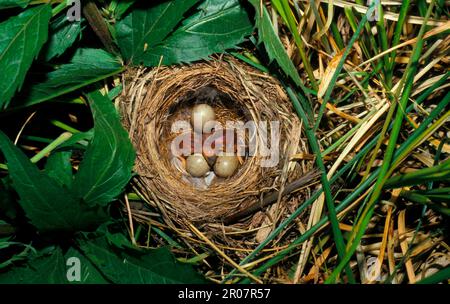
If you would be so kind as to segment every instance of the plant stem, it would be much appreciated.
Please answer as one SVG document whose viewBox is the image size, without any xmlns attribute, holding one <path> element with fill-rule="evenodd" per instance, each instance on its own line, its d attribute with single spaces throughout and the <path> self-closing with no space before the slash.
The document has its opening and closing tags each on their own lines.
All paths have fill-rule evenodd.
<svg viewBox="0 0 450 304">
<path fill-rule="evenodd" d="M 56 16 L 57 15 L 66 8 L 67 4 L 67 1 L 63 0 L 62 2 L 58 4 L 55 8 L 52 9 L 52 17 Z"/>
<path fill-rule="evenodd" d="M 79 133 L 80 133 L 80 131 L 60 121 L 56 120 L 52 120 L 49 122 L 55 126 L 60 128 L 63 129 L 63 130 L 74 134 Z"/>
<path fill-rule="evenodd" d="M 72 134 L 68 132 L 64 132 L 52 142 L 31 158 L 30 159 L 31 163 L 36 163 L 46 156 L 47 155 L 52 151 L 54 150 L 59 146 L 66 141 L 71 138 Z M 0 169 L 8 170 L 8 166 L 4 164 L 0 164 Z"/>
</svg>

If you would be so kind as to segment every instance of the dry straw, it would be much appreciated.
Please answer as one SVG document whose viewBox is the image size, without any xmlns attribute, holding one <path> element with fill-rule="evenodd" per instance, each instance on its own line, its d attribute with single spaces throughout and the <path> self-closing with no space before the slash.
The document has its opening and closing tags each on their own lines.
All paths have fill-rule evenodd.
<svg viewBox="0 0 450 304">
<path fill-rule="evenodd" d="M 189 231 L 190 223 L 221 240 L 245 236 L 248 241 L 249 233 L 263 238 L 278 221 L 286 216 L 304 200 L 304 189 L 306 182 L 300 183 L 294 183 L 311 169 L 311 160 L 295 162 L 290 161 L 290 156 L 304 151 L 301 122 L 295 114 L 287 97 L 277 80 L 242 63 L 233 58 L 217 58 L 211 61 L 182 66 L 162 67 L 151 69 L 134 69 L 126 73 L 124 80 L 125 88 L 119 102 L 124 124 L 129 131 L 131 139 L 137 150 L 135 170 L 138 174 L 135 180 L 136 188 L 148 203 L 159 209 L 166 225 L 177 231 Z M 183 103 L 195 102 L 196 93 L 206 87 L 215 87 L 229 102 L 226 109 L 219 113 L 219 119 L 244 119 L 256 122 L 265 121 L 279 121 L 281 134 L 279 150 L 280 159 L 277 166 L 269 168 L 261 167 L 262 157 L 258 155 L 246 158 L 239 170 L 233 177 L 214 183 L 205 189 L 193 186 L 185 177 L 185 173 L 176 169 L 170 161 L 169 141 L 174 137 L 168 131 L 171 123 L 177 115 L 175 109 L 182 109 Z M 232 218 L 237 214 L 245 214 L 244 218 L 225 224 L 223 220 Z M 262 143 L 258 129 L 257 152 Z M 292 194 L 283 196 L 275 194 L 287 192 Z M 272 205 L 259 211 L 261 205 Z M 284 191 L 286 185 L 291 184 L 289 191 Z M 313 182 L 313 177 L 307 183 Z"/>
</svg>

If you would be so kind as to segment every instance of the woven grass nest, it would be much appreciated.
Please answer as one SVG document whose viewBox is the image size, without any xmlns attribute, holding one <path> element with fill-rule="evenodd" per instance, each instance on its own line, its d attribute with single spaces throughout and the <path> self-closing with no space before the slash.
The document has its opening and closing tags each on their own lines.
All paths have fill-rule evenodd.
<svg viewBox="0 0 450 304">
<path fill-rule="evenodd" d="M 124 77 L 124 90 L 119 103 L 123 122 L 137 151 L 135 170 L 138 175 L 135 180 L 136 189 L 148 203 L 158 208 L 166 224 L 177 231 L 189 231 L 189 225 L 193 224 L 212 236 L 222 240 L 239 237 L 241 232 L 248 238 L 249 234 L 258 234 L 257 239 L 263 239 L 271 230 L 270 226 L 281 220 L 292 212 L 305 199 L 307 184 L 313 182 L 314 177 L 310 175 L 304 176 L 312 168 L 311 160 L 292 161 L 291 157 L 306 150 L 306 145 L 302 140 L 302 124 L 296 115 L 284 91 L 277 80 L 233 58 L 225 57 L 188 65 L 129 70 Z M 171 161 L 169 145 L 174 136 L 171 132 L 171 124 L 202 98 L 202 93 L 207 89 L 213 88 L 218 94 L 215 98 L 220 102 L 209 101 L 216 109 L 218 122 L 229 120 L 276 121 L 280 121 L 279 160 L 276 166 L 266 167 L 260 165 L 267 156 L 256 155 L 245 157 L 236 174 L 229 178 L 216 180 L 206 187 L 191 183 L 183 170 L 179 170 Z M 256 141 L 258 150 L 262 143 L 259 137 Z M 291 195 L 283 195 L 289 191 Z"/>
</svg>

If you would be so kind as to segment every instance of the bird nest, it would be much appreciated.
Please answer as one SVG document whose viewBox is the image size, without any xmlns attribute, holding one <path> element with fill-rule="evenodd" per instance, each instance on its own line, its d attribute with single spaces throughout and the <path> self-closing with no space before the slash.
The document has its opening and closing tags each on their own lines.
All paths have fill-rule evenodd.
<svg viewBox="0 0 450 304">
<path fill-rule="evenodd" d="M 192 224 L 220 240 L 242 237 L 241 232 L 249 241 L 249 234 L 254 233 L 259 240 L 263 239 L 275 224 L 291 213 L 305 198 L 307 186 L 314 182 L 316 175 L 311 174 L 311 160 L 292 161 L 293 156 L 306 150 L 306 145 L 302 140 L 302 124 L 296 115 L 284 91 L 277 80 L 233 58 L 226 57 L 188 65 L 129 70 L 124 77 L 124 90 L 119 102 L 123 122 L 137 151 L 135 188 L 147 202 L 158 209 L 166 225 L 177 231 L 187 232 Z M 228 178 L 192 178 L 186 172 L 181 161 L 177 162 L 171 150 L 171 144 L 176 136 L 181 135 L 173 130 L 174 122 L 186 120 L 193 105 L 200 102 L 210 104 L 216 110 L 216 120 L 224 124 L 231 121 L 253 122 L 254 129 L 244 134 L 244 154 L 239 158 L 240 164 L 236 173 Z"/>
</svg>

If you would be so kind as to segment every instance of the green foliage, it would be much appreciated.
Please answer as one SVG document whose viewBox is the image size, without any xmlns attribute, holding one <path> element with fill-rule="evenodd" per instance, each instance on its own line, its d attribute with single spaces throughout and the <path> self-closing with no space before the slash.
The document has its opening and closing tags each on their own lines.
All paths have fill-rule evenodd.
<svg viewBox="0 0 450 304">
<path fill-rule="evenodd" d="M 70 283 L 77 284 L 100 284 L 111 283 L 93 263 L 89 260 L 78 248 L 72 247 L 65 253 L 65 261 L 71 261 L 67 259 L 74 258 L 79 259 L 81 268 L 80 271 L 80 281 L 73 281 Z M 63 280 L 64 283 L 67 283 L 66 275 Z M 66 271 L 70 273 L 70 268 Z"/>
<path fill-rule="evenodd" d="M 223 1 L 219 0 L 206 0 L 198 8 L 196 13 L 183 21 L 180 27 L 174 30 L 174 32 L 167 36 L 175 26 L 181 21 L 182 14 L 198 1 L 174 1 L 162 4 L 143 11 L 139 10 L 131 12 L 117 27 L 118 40 L 125 58 L 131 59 L 134 64 L 142 63 L 147 66 L 157 66 L 162 58 L 162 64 L 186 63 L 205 58 L 214 53 L 219 53 L 234 47 L 244 40 L 246 36 L 250 35 L 253 27 L 244 8 L 240 4 L 238 0 Z M 164 18 L 166 10 L 171 17 Z M 159 22 L 163 22 L 163 26 L 156 26 Z M 147 24 L 147 26 L 138 27 L 139 24 Z M 169 13 L 174 10 L 178 13 Z M 158 16 L 162 16 L 160 20 Z"/>
<path fill-rule="evenodd" d="M 82 29 L 82 21 L 75 21 L 69 22 L 64 14 L 52 21 L 49 30 L 49 37 L 48 41 L 44 47 L 43 50 L 45 60 L 48 61 L 54 58 L 62 55 L 65 51 L 71 47 L 76 40 L 80 37 Z"/>
<path fill-rule="evenodd" d="M 400 188 L 406 186 L 425 184 L 427 182 L 435 181 L 450 182 L 450 159 L 436 166 L 425 168 L 409 173 L 401 175 L 397 175 L 392 177 L 387 180 L 384 186 L 386 188 Z"/>
<path fill-rule="evenodd" d="M 0 272 L 2 269 L 6 269 L 15 263 L 18 263 L 28 259 L 29 253 L 33 250 L 31 246 L 15 242 L 11 242 L 6 239 L 0 239 L 0 250 L 13 247 L 16 247 L 16 253 L 12 256 L 4 261 L 0 263 Z M 19 249 L 21 246 L 22 250 Z M 0 226 L 1 228 L 1 223 Z"/>
<path fill-rule="evenodd" d="M 24 8 L 29 4 L 30 0 L 0 0 L 0 9 L 5 9 L 15 7 L 20 7 Z"/>
<path fill-rule="evenodd" d="M 122 17 L 135 2 L 137 0 L 112 0 L 110 5 L 109 9 L 113 14 L 114 18 L 119 19 Z"/>
<path fill-rule="evenodd" d="M 110 100 L 97 92 L 88 95 L 95 122 L 94 135 L 72 184 L 72 174 L 69 152 L 58 152 L 49 158 L 45 171 L 41 171 L 0 131 L 0 148 L 8 161 L 9 172 L 14 188 L 21 198 L 20 204 L 33 225 L 41 232 L 71 232 L 88 229 L 105 220 L 104 207 L 109 203 L 120 193 L 131 177 L 131 172 L 135 156 L 133 148 L 115 110 Z"/>
<path fill-rule="evenodd" d="M 96 284 L 109 283 L 91 262 L 80 252 L 75 247 L 70 247 L 65 254 L 60 247 L 51 246 L 44 249 L 37 253 L 29 254 L 30 258 L 27 262 L 22 264 L 15 262 L 16 265 L 11 267 L 8 272 L 0 273 L 0 284 L 18 284 L 22 283 L 29 284 L 65 284 L 69 283 L 76 284 Z M 79 260 L 80 272 L 80 281 L 68 281 L 68 275 L 72 273 L 70 267 L 72 267 L 71 258 L 75 258 Z"/>
<path fill-rule="evenodd" d="M 87 229 L 101 221 L 105 216 L 99 207 L 90 208 L 78 199 L 66 188 L 55 183 L 53 179 L 43 172 L 38 169 L 36 165 L 31 162 L 21 150 L 14 146 L 4 133 L 0 131 L 0 149 L 3 153 L 7 161 L 9 170 L 9 175 L 12 180 L 14 189 L 20 196 L 20 205 L 33 225 L 41 232 L 48 232 L 52 231 L 65 232 L 82 230 Z"/>
<path fill-rule="evenodd" d="M 27 89 L 14 99 L 13 103 L 15 107 L 24 107 L 33 105 L 47 101 L 94 83 L 123 71 L 123 67 L 117 58 L 103 50 L 99 49 L 78 49 L 72 58 L 70 63 L 61 65 L 58 69 L 35 78 L 40 79 L 40 81 L 28 84 Z"/>
<path fill-rule="evenodd" d="M 286 25 L 288 26 L 291 33 L 297 46 L 301 58 L 310 81 L 313 89 L 316 90 L 318 89 L 317 83 L 309 60 L 307 57 L 303 41 L 299 34 L 295 19 L 294 14 L 290 7 L 288 0 L 272 0 L 272 3 L 277 10 L 280 14 Z M 313 8 L 314 12 L 316 10 Z"/>
<path fill-rule="evenodd" d="M 64 283 L 64 278 L 66 278 L 65 259 L 62 250 L 59 248 L 51 248 L 50 250 L 46 250 L 37 254 L 24 265 L 18 267 L 14 267 L 12 271 L 0 273 L 0 284 L 17 284 L 21 283 L 34 284 L 59 284 Z"/>
<path fill-rule="evenodd" d="M 264 5 L 262 8 L 262 13 L 260 10 L 261 8 L 259 0 L 249 0 L 254 7 L 256 11 L 255 17 L 256 19 L 256 26 L 258 29 L 259 38 L 258 42 L 259 44 L 263 43 L 265 47 L 267 53 L 271 61 L 276 61 L 279 66 L 285 74 L 291 78 L 297 85 L 301 85 L 301 80 L 298 73 L 296 68 L 286 52 L 286 51 L 277 34 L 274 29 L 270 19 L 270 17 Z"/>
<path fill-rule="evenodd" d="M 115 283 L 128 284 L 147 284 L 162 283 L 166 284 L 197 283 L 205 283 L 205 280 L 188 265 L 183 265 L 175 261 L 169 250 L 164 248 L 149 250 L 141 250 L 125 247 L 119 248 L 112 244 L 110 244 L 105 236 L 101 236 L 94 238 L 90 235 L 89 239 L 79 239 L 78 244 L 81 250 L 92 263 L 103 273 L 106 278 Z"/>
<path fill-rule="evenodd" d="M 10 19 L 0 24 L 0 109 L 6 107 L 16 91 L 20 88 L 33 61 L 46 41 L 48 34 L 48 25 L 51 15 L 51 7 L 48 5 L 44 5 L 29 9 Z"/>
<path fill-rule="evenodd" d="M 116 25 L 116 29 L 118 42 L 123 55 L 126 60 L 139 64 L 146 49 L 154 47 L 160 43 L 175 27 L 182 19 L 185 12 L 198 2 L 198 0 L 177 0 L 164 2 L 154 6 L 135 9 Z"/>
<path fill-rule="evenodd" d="M 207 283 L 190 265 L 181 264 L 175 260 L 169 250 L 165 248 L 144 250 L 133 248 L 129 241 L 125 239 L 121 233 L 110 233 L 102 226 L 97 232 L 78 235 L 75 243 L 64 252 L 60 247 L 52 246 L 43 249 L 36 253 L 32 253 L 28 251 L 24 254 L 29 257 L 28 261 L 20 264 L 17 258 L 14 265 L 10 261 L 6 272 L 0 272 L 0 283 L 18 283 L 87 284 L 102 284 L 107 283 L 130 284 L 157 283 L 173 284 L 188 283 Z M 74 274 L 74 267 L 80 266 L 79 280 L 69 280 L 70 276 Z M 1 245 L 9 246 L 9 243 L 0 241 L 0 251 L 3 247 Z"/>
<path fill-rule="evenodd" d="M 52 178 L 55 182 L 61 186 L 66 186 L 67 188 L 71 188 L 73 176 L 72 175 L 72 166 L 71 161 L 72 151 L 58 151 L 53 153 L 48 157 L 45 168 L 45 171 L 50 178 Z"/>
<path fill-rule="evenodd" d="M 118 115 L 113 105 L 109 99 L 98 92 L 94 92 L 87 95 L 94 117 L 94 137 L 86 152 L 83 160 L 80 165 L 73 184 L 73 191 L 86 202 L 90 206 L 97 205 L 104 206 L 120 194 L 131 177 L 131 173 L 135 157 L 134 149 L 128 137 L 128 133 L 123 129 Z"/>
</svg>

